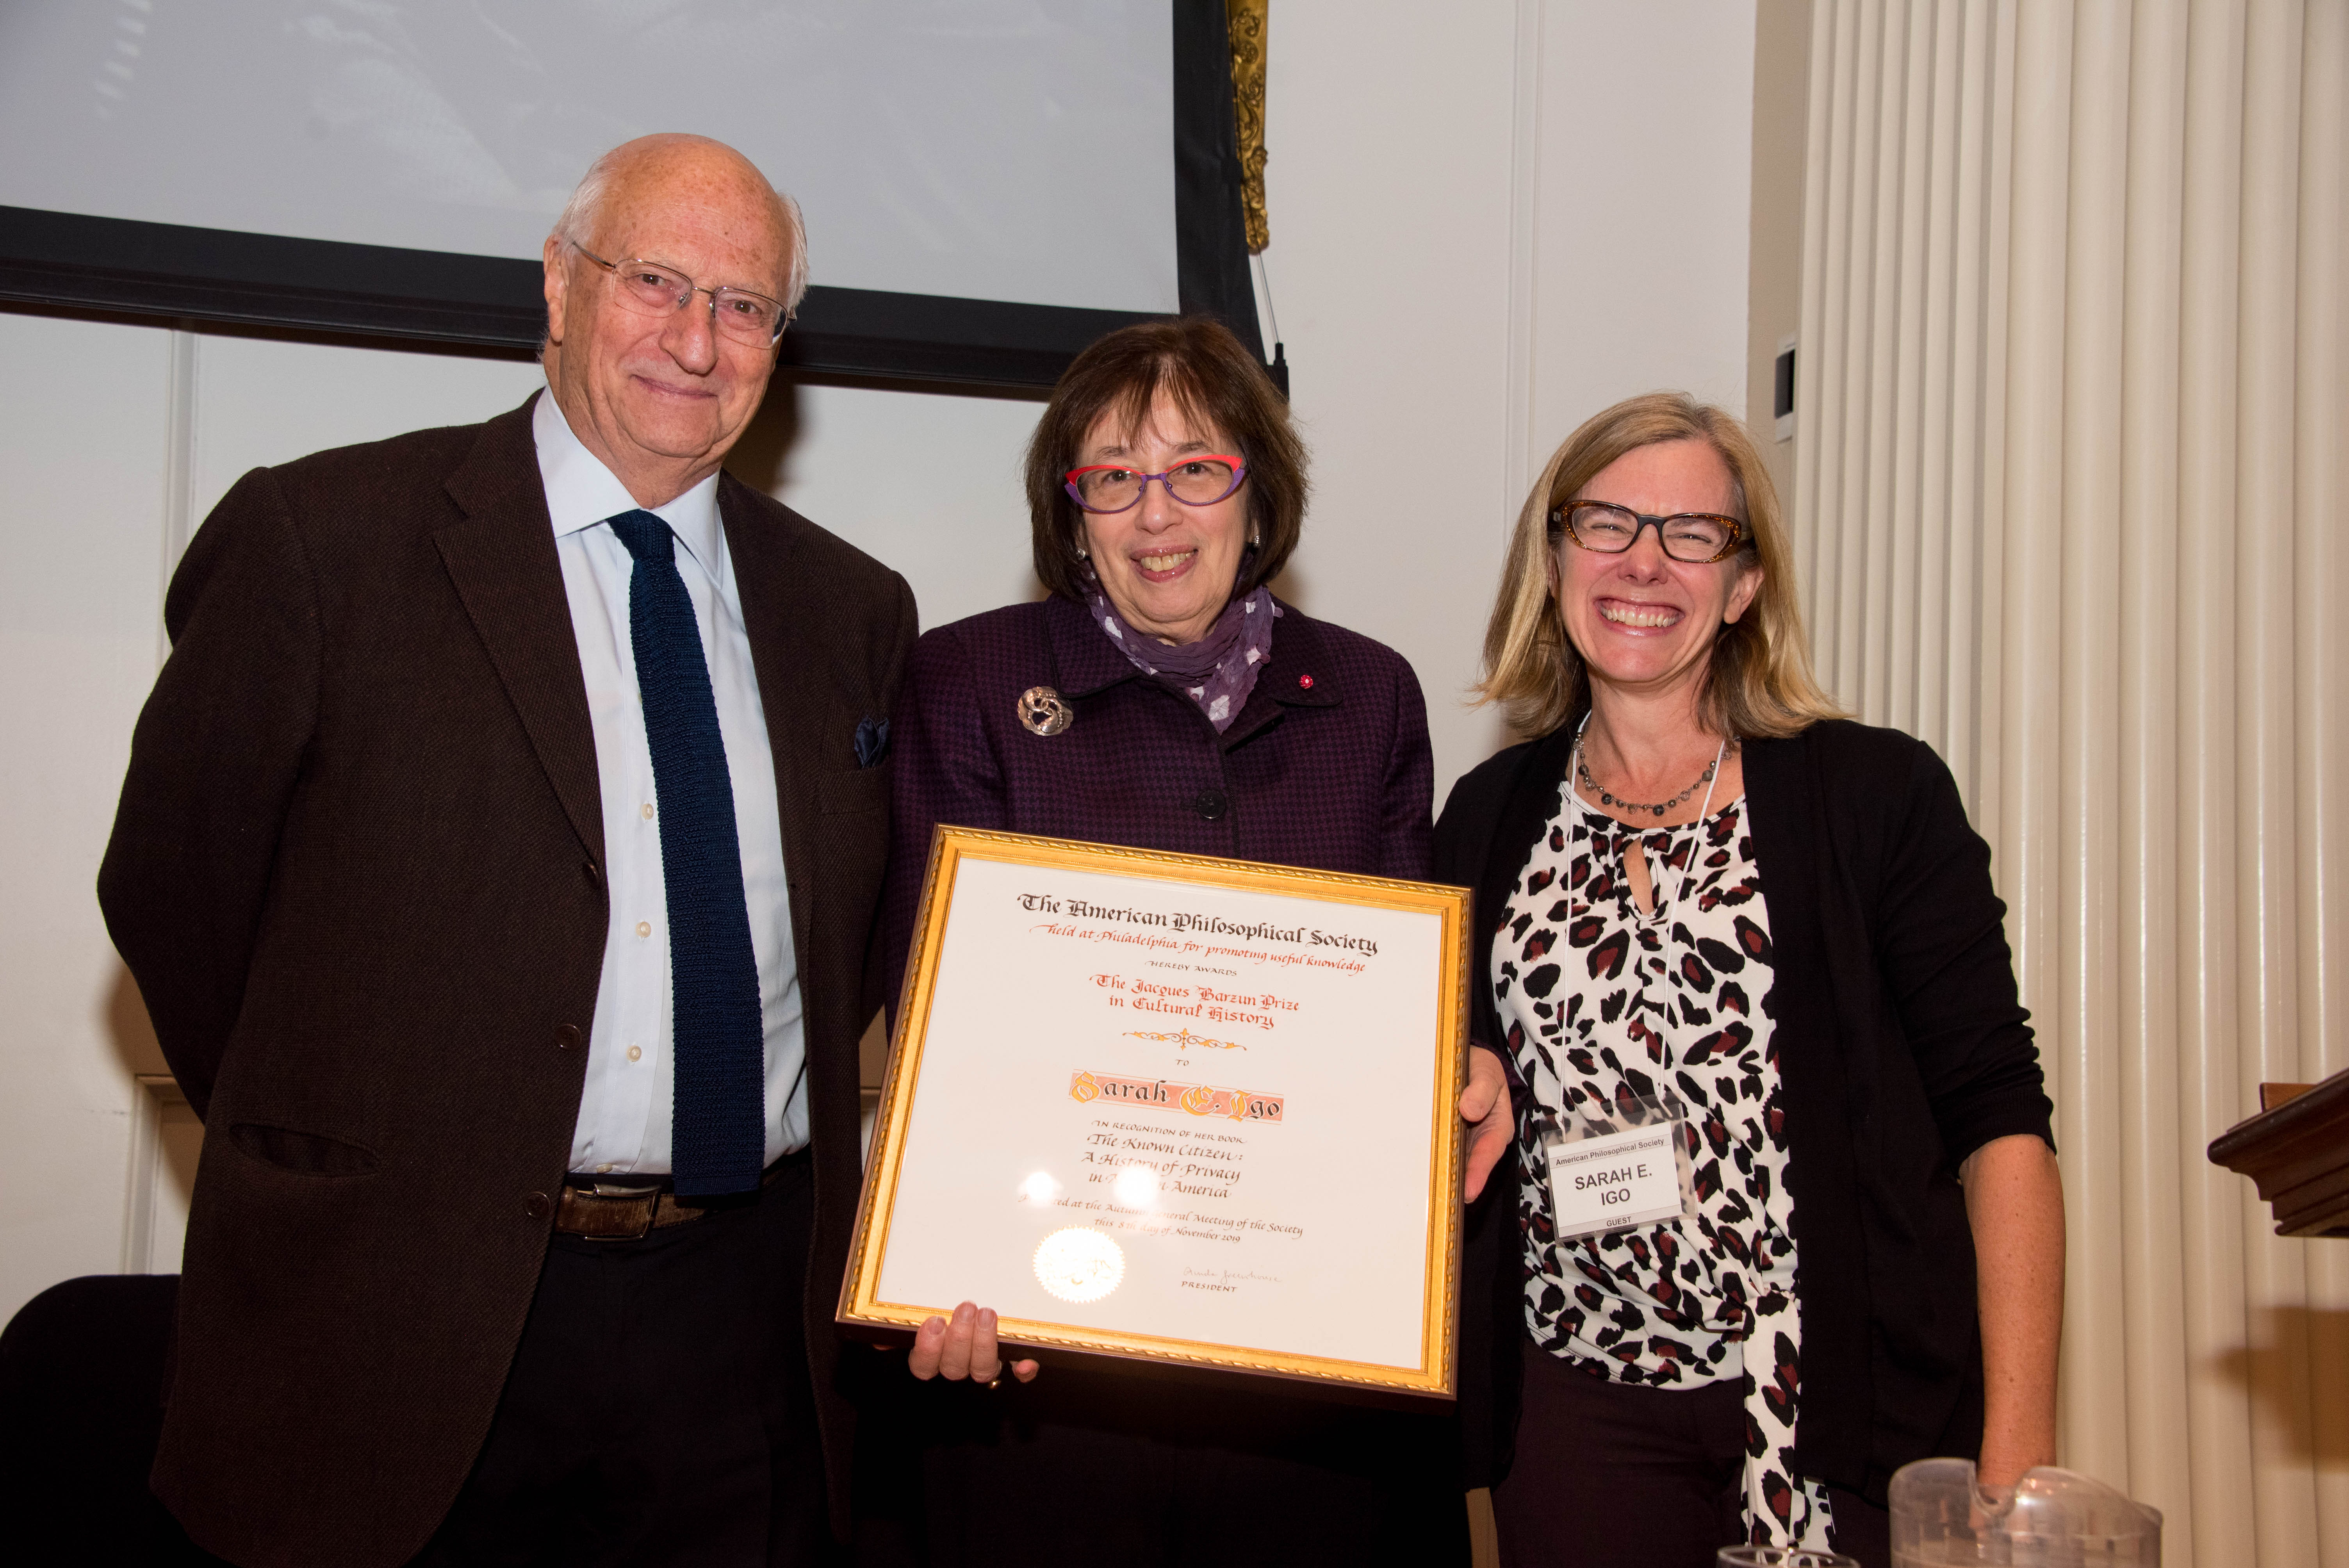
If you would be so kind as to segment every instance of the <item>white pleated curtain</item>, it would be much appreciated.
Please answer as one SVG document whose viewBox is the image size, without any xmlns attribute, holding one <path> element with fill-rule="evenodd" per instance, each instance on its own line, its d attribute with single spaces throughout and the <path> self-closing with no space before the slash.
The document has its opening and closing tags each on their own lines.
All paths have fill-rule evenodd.
<svg viewBox="0 0 2349 1568">
<path fill-rule="evenodd" d="M 2349 541 L 2343 540 L 2349 403 L 2349 0 L 1815 0 L 1794 506 L 1797 561 L 1823 678 L 1862 717 L 1924 736 L 1950 760 L 1987 840 L 2056 1109 L 2071 1234 L 2061 1404 L 2063 1460 L 2164 1510 L 2170 1567 L 2349 1568 L 2349 1241 L 2282 1241 L 2248 1181 L 2207 1163 L 2208 1141 L 2255 1109 L 2261 1080 L 2312 1081 L 2349 1063 Z"/>
</svg>

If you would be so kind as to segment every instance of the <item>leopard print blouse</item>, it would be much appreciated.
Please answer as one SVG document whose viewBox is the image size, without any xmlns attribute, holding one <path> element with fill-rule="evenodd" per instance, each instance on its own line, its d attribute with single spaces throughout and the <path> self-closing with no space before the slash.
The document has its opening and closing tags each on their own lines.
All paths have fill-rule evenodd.
<svg viewBox="0 0 2349 1568">
<path fill-rule="evenodd" d="M 1556 1235 L 1547 1180 L 1530 1179 L 1521 1188 L 1519 1220 L 1527 1277 L 1524 1321 L 1536 1345 L 1593 1374 L 1628 1384 L 1676 1387 L 1741 1378 L 1749 1434 L 1744 1493 L 1750 1541 L 1825 1548 L 1830 1517 L 1824 1487 L 1797 1478 L 1791 1464 L 1799 1387 L 1800 1338 L 1783 1105 L 1772 1016 L 1773 944 L 1742 798 L 1688 825 L 1640 830 L 1616 822 L 1561 784 L 1559 808 L 1521 872 L 1492 947 L 1492 978 L 1508 1053 L 1532 1096 L 1517 1129 L 1525 1170 L 1547 1172 L 1539 1118 L 1637 1096 L 1677 1099 L 1694 1178 L 1695 1212 L 1684 1219 L 1562 1240 Z M 1633 844 L 1644 846 L 1657 907 L 1652 917 L 1639 912 L 1624 867 Z"/>
</svg>

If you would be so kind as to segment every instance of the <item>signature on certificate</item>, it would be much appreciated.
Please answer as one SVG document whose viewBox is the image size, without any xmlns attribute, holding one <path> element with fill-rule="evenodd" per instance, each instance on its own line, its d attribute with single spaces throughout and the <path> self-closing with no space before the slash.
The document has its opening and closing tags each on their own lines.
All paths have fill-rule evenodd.
<svg viewBox="0 0 2349 1568">
<path fill-rule="evenodd" d="M 1244 1269 L 1219 1269 L 1185 1266 L 1180 1283 L 1184 1288 L 1201 1289 L 1224 1294 L 1236 1293 L 1244 1283 L 1280 1284 L 1279 1277 Z"/>
</svg>

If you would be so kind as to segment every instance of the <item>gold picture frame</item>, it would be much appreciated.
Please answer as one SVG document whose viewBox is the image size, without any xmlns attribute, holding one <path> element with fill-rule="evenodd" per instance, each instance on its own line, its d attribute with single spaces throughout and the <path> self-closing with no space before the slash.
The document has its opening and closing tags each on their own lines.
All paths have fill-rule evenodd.
<svg viewBox="0 0 2349 1568">
<path fill-rule="evenodd" d="M 1340 990 L 1355 982 L 1346 970 L 1373 974 L 1369 990 L 1343 993 L 1353 1000 L 1344 1006 L 1375 1005 L 1372 994 L 1377 986 L 1405 987 L 1413 1005 L 1384 1015 L 1433 1021 L 1428 1038 L 1415 1043 L 1399 1034 L 1392 1048 L 1398 1061 L 1408 1062 L 1424 1047 L 1424 1075 L 1413 1085 L 1381 1083 L 1379 1088 L 1426 1099 L 1414 1114 L 1410 1100 L 1399 1102 L 1392 1111 L 1393 1126 L 1400 1128 L 1425 1125 L 1424 1209 L 1410 1223 L 1423 1226 L 1423 1233 L 1413 1238 L 1408 1233 L 1385 1237 L 1385 1251 L 1374 1248 L 1370 1251 L 1389 1259 L 1399 1277 L 1405 1257 L 1415 1260 L 1419 1303 L 1413 1313 L 1417 1329 L 1417 1345 L 1404 1354 L 1393 1353 L 1405 1338 L 1401 1300 L 1386 1310 L 1392 1331 L 1384 1342 L 1390 1353 L 1379 1357 L 1319 1353 L 1300 1342 L 1274 1346 L 1191 1337 L 1107 1323 L 1097 1313 L 1088 1321 L 1072 1321 L 1088 1315 L 1071 1309 L 1056 1317 L 1051 1312 L 1014 1312 L 998 1302 L 981 1302 L 999 1309 L 999 1336 L 1005 1344 L 1029 1348 L 1070 1352 L 1087 1357 L 1101 1357 L 1290 1378 L 1375 1395 L 1403 1395 L 1446 1400 L 1457 1395 L 1457 1306 L 1462 1243 L 1462 1207 L 1460 1197 L 1465 1144 L 1464 1129 L 1455 1111 L 1466 1073 L 1466 1030 L 1469 977 L 1467 928 L 1471 917 L 1472 895 L 1468 890 L 1435 884 L 1324 872 L 1201 856 L 1135 849 L 942 825 L 934 833 L 919 911 L 897 1013 L 889 1064 L 878 1109 L 848 1265 L 839 1301 L 837 1320 L 874 1337 L 893 1339 L 907 1336 L 927 1318 L 951 1310 L 957 1300 L 894 1300 L 885 1285 L 885 1274 L 890 1272 L 893 1244 L 916 1250 L 943 1243 L 900 1240 L 901 1201 L 907 1201 L 905 1174 L 916 1117 L 916 1100 L 928 1107 L 923 1126 L 957 1130 L 930 1134 L 933 1144 L 965 1136 L 958 1130 L 966 1121 L 1001 1114 L 999 1096 L 976 1106 L 962 1103 L 971 1098 L 968 1078 L 957 1078 L 952 1073 L 971 1074 L 973 1059 L 1009 1048 L 1020 1049 L 1016 1029 L 988 1034 L 985 1047 L 964 1048 L 958 1040 L 930 1037 L 939 997 L 940 966 L 957 915 L 956 890 L 965 884 L 966 872 L 974 879 L 994 879 L 977 885 L 1009 886 L 1008 876 L 1047 880 L 1056 873 L 1076 872 L 1117 879 L 1120 885 L 1138 886 L 1152 896 L 1163 887 L 1167 897 L 1178 897 L 1185 887 L 1210 900 L 1223 894 L 1229 908 L 1298 910 L 1326 909 L 1335 914 L 1350 912 L 1355 921 L 1386 922 L 1377 930 L 1411 933 L 1408 940 L 1398 944 L 1392 961 L 1376 957 L 1376 945 L 1368 958 L 1333 946 L 1327 956 L 1316 956 L 1319 948 L 1304 944 L 1305 926 L 1234 925 L 1217 917 L 1208 924 L 1185 927 L 1207 941 L 1253 941 L 1266 950 L 1297 934 L 1298 952 L 1275 954 L 1241 947 L 1206 947 L 1208 954 L 1239 953 L 1288 965 L 1312 963 L 1334 974 L 1320 975 L 1292 968 L 1282 972 L 1295 976 L 1309 998 L 1316 995 L 1313 985 Z M 1135 1212 L 1118 1206 L 1118 1200 L 1103 1192 L 1101 1200 L 1076 1208 L 1074 1199 L 1056 1198 L 1049 1202 L 1070 1212 L 1038 1215 L 1021 1207 L 1027 1200 L 1013 1201 L 991 1195 L 972 1201 L 994 1205 L 984 1212 L 990 1217 L 1000 1208 L 1006 1245 L 988 1250 L 990 1257 L 1009 1257 L 1016 1245 L 1023 1245 L 1038 1225 L 1073 1221 L 1046 1236 L 1046 1243 L 1073 1229 L 1092 1235 L 1086 1226 L 1138 1228 L 1136 1222 L 1110 1217 Z M 1217 1119 L 1228 1113 L 1237 1124 L 1246 1119 L 1278 1121 L 1282 1115 L 1280 1097 L 1268 1094 L 1244 1106 L 1244 1090 L 1167 1083 L 1162 1079 L 1157 1086 L 1159 1104 L 1147 1106 L 1149 1110 L 1176 1111 L 1165 1094 L 1169 1088 L 1182 1090 L 1183 1109 L 1196 1117 L 1207 1114 L 1209 1107 Z M 984 939 L 1008 943 L 1041 942 L 1056 937 L 1101 935 L 1090 928 L 1081 933 L 1073 923 L 1066 932 L 1048 920 L 1030 920 L 1025 915 L 1007 916 L 1007 912 L 988 903 L 985 914 L 978 893 L 970 894 L 970 909 L 963 913 L 964 931 L 987 934 Z M 1299 1323 L 1306 1320 L 1305 1303 L 1311 1300 L 1313 1311 L 1343 1312 L 1349 1310 L 1342 1301 L 1322 1303 L 1311 1296 L 1311 1282 L 1301 1282 L 1307 1295 L 1299 1296 L 1274 1276 L 1248 1272 L 1242 1278 L 1273 1280 L 1275 1288 L 1267 1293 L 1279 1304 L 1269 1311 L 1284 1315 L 1293 1341 Z M 1268 1151 L 1260 1142 L 1256 1158 L 1287 1159 L 1291 1164 L 1317 1171 L 1323 1169 L 1311 1155 L 1286 1143 Z M 1237 1044 L 1192 1036 L 1187 1019 L 1181 1033 L 1128 1031 L 1134 1039 L 1177 1040 L 1202 1046 Z M 968 1236 L 968 1226 L 951 1225 L 932 1216 L 912 1229 L 932 1235 L 951 1235 L 959 1242 Z M 1414 1202 L 1396 1205 L 1397 1210 L 1416 1208 L 1419 1177 L 1398 1165 L 1392 1175 L 1381 1166 L 1381 1178 L 1410 1185 Z M 1121 962 L 1147 963 L 1154 969 L 1165 970 L 1169 980 L 1184 978 L 1176 972 L 1191 966 L 1184 962 L 1114 955 Z M 1174 945 L 1145 924 L 1141 934 L 1116 936 L 1120 942 L 1149 942 L 1166 948 Z M 1082 1090 L 1092 1078 L 1089 1072 L 1076 1072 L 1070 1092 L 1088 1112 L 1092 1109 Z M 1162 1238 L 1174 1226 L 1171 1220 L 1160 1224 L 1146 1242 L 1129 1241 L 1126 1244 L 1162 1249 Z M 1213 1240 L 1240 1243 L 1241 1246 L 1278 1247 L 1277 1242 L 1217 1234 Z M 976 972 L 997 977 L 990 983 L 1005 984 L 1000 967 L 978 967 L 975 958 L 960 973 Z M 1129 907 L 1114 912 L 1146 923 L 1157 917 L 1151 908 Z M 1268 936 L 1206 937 L 1209 926 L 1220 932 L 1268 932 Z M 1337 1043 L 1360 1050 L 1365 1032 L 1358 1028 Z M 1309 1029 L 1300 1027 L 1304 1037 L 1300 1047 L 1291 1047 L 1285 1039 L 1279 1043 L 1283 1050 L 1315 1049 Z M 1262 895 L 1290 902 L 1275 905 L 1260 899 L 1242 904 L 1229 895 Z M 1316 943 L 1325 940 L 1333 943 L 1360 940 L 1329 935 L 1316 926 L 1309 928 Z M 916 1151 L 936 1166 L 947 1159 L 935 1148 Z M 1190 1256 L 1202 1251 L 1197 1243 L 1163 1242 L 1163 1247 L 1187 1248 Z M 1037 1247 L 1034 1266 L 1040 1280 L 1046 1267 L 1043 1244 Z M 1384 1224 L 1383 1216 L 1359 1221 L 1356 1209 L 1348 1209 L 1349 1222 Z M 1062 1064 L 1057 1057 L 1051 1063 L 1036 1065 L 1031 1077 L 1048 1070 L 1059 1072 Z M 1164 1278 L 1160 1279 L 1161 1295 L 1152 1305 L 1161 1315 L 1166 1311 Z M 1112 1114 L 1129 1114 L 1122 1107 L 1128 1102 L 1105 1102 L 1101 1109 Z M 1250 1129 L 1237 1125 L 1223 1141 L 1235 1144 L 1245 1141 L 1237 1135 Z M 1208 1297 L 1208 1305 L 1220 1313 L 1242 1312 L 1247 1308 L 1228 1307 Z M 1064 1105 L 1057 1111 L 1037 1113 L 1041 1118 L 1066 1118 L 1071 1114 Z M 1228 1186 L 1219 1190 L 1185 1187 L 1186 1191 L 1210 1191 L 1220 1199 L 1234 1190 Z M 1263 1228 L 1260 1220 L 1214 1220 L 1218 1224 L 1246 1223 Z M 1206 967 L 1203 960 L 1200 974 L 1233 974 L 1234 970 Z M 1139 1080 L 1105 1078 L 1107 1083 L 1121 1088 Z M 935 1083 L 926 1083 L 925 1068 L 936 1063 Z M 1111 956 L 1086 956 L 1080 963 L 1109 963 Z M 1185 1266 L 1183 1275 L 1206 1274 L 1212 1271 Z M 1414 1147 L 1415 1130 L 1398 1141 L 1406 1147 Z M 1225 1025 L 1219 1032 L 1232 1034 L 1246 1032 L 1237 1026 Z M 1233 1287 L 1205 1283 L 1198 1288 L 1226 1291 Z M 1177 1130 L 1169 1140 L 1206 1135 Z M 1218 1016 L 1256 1018 L 1253 1014 L 1220 1013 Z M 1269 1059 L 1269 1036 L 1257 1038 Z M 1334 1074 L 1336 1066 L 1318 1057 L 1313 1058 Z M 1126 1018 L 1126 1022 L 1149 1021 L 1164 1027 L 1170 1020 L 1140 1020 Z M 1130 900 L 1135 907 L 1147 903 L 1141 893 Z M 1308 1255 L 1299 1250 L 1280 1255 L 1297 1259 Z M 1292 1124 L 1309 1124 L 1310 1117 L 1293 1117 Z M 981 934 L 966 935 L 965 943 L 981 942 Z M 1056 901 L 1038 895 L 1041 903 L 1058 908 Z M 920 1189 L 935 1197 L 939 1189 L 934 1186 Z M 1222 964 L 1245 962 L 1226 957 L 1215 961 Z M 1265 1137 L 1266 1128 L 1255 1127 L 1255 1136 Z M 1172 1050 L 1189 1049 L 1188 1044 L 1166 1047 Z M 1204 994 L 1227 995 L 1201 985 Z M 1350 1265 L 1356 1254 L 1349 1250 L 1344 1255 Z M 933 1099 L 918 1100 L 926 1088 Z M 1099 1182 L 1103 1177 L 1096 1172 L 1086 1179 Z M 1415 989 L 1423 984 L 1428 988 L 1423 997 Z M 1180 1012 L 1182 1008 L 1162 1006 L 1157 1010 Z M 1359 1091 L 1361 1086 L 1349 1080 L 1347 1088 Z M 1174 1122 L 1178 1128 L 1194 1124 L 1181 1122 L 1178 1115 Z M 1304 1009 L 1309 1018 L 1319 1003 Z M 1111 949 L 1100 946 L 1095 952 L 1107 955 Z M 1265 1020 L 1261 1026 L 1270 1030 L 1276 1024 Z M 1194 1237 L 1200 1233 L 1185 1230 L 1179 1233 Z M 1086 886 L 1112 885 L 1095 882 L 1081 883 Z M 1122 1197 L 1125 1190 L 1122 1185 L 1112 1190 Z M 1433 916 L 1433 925 L 1417 917 Z M 1110 1124 L 1095 1120 L 1089 1125 L 1099 1127 Z M 1237 1250 L 1216 1257 L 1240 1255 Z M 1082 1157 L 1090 1161 L 1094 1156 L 1088 1150 Z M 1229 1281 L 1235 1271 L 1226 1271 L 1225 1278 Z M 1146 1102 L 1149 1089 L 1139 1090 Z M 1198 916 L 1184 915 L 1176 918 L 1197 920 Z M 1195 1098 L 1201 1100 L 1196 1108 L 1190 1103 Z M 1280 1179 L 1276 1166 L 1272 1181 Z M 1093 908 L 1079 900 L 1079 907 Z M 1047 1283 L 1045 1288 L 1062 1294 Z M 1202 1019 L 1202 1027 L 1214 1028 Z M 1284 1229 L 1275 1222 L 1273 1231 Z M 1188 944 L 1196 952 L 1198 942 Z M 1089 976 L 1099 984 L 1101 975 Z M 1043 931 L 1044 936 L 1027 934 Z M 1159 1251 L 1150 1255 L 1163 1259 Z M 1125 1264 L 1118 1264 L 1122 1276 Z"/>
</svg>

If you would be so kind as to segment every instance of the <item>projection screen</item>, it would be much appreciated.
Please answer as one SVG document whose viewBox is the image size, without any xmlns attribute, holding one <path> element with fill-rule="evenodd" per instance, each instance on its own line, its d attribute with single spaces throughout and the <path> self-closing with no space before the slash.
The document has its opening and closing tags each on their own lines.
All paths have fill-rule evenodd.
<svg viewBox="0 0 2349 1568">
<path fill-rule="evenodd" d="M 813 286 L 784 346 L 787 365 L 884 377 L 1048 384 L 1083 343 L 1123 322 L 1183 310 L 1210 310 L 1257 340 L 1241 225 L 1222 0 L 16 0 L 0 10 L 0 298 L 150 315 L 527 348 L 538 340 L 540 245 L 579 174 L 603 149 L 649 130 L 692 129 L 739 147 L 803 206 Z"/>
</svg>

